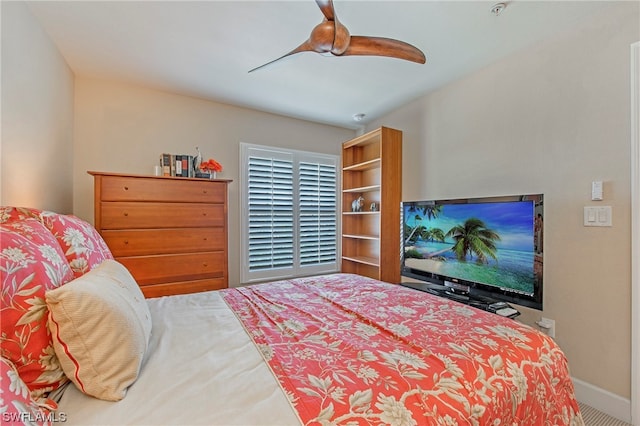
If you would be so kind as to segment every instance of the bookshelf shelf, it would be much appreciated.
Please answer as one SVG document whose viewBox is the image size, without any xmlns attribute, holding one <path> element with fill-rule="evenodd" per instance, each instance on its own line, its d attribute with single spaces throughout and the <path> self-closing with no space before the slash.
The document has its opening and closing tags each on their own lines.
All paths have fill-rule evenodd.
<svg viewBox="0 0 640 426">
<path fill-rule="evenodd" d="M 378 211 L 368 211 L 354 212 L 348 211 L 350 212 L 343 212 L 343 215 L 347 215 L 345 216 L 352 215 L 378 215 L 381 213 Z"/>
<path fill-rule="evenodd" d="M 378 258 L 373 257 L 357 256 L 343 256 L 343 261 L 347 261 L 365 265 L 373 266 L 378 268 L 380 266 Z"/>
<path fill-rule="evenodd" d="M 367 235 L 359 234 L 361 235 L 355 234 L 343 234 L 343 238 L 363 239 L 364 240 L 379 240 L 379 237 L 374 235 Z"/>
<path fill-rule="evenodd" d="M 379 191 L 381 187 L 380 185 L 370 185 L 366 186 L 343 189 L 343 193 L 361 193 L 366 192 Z"/>
<path fill-rule="evenodd" d="M 360 163 L 345 167 L 344 170 L 351 171 L 361 171 L 368 170 L 381 167 L 380 166 L 380 162 L 382 161 L 378 158 Z"/>
</svg>

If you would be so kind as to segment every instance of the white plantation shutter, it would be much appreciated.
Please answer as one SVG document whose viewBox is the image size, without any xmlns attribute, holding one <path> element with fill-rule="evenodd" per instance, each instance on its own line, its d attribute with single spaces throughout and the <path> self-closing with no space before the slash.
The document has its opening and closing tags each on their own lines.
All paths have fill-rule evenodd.
<svg viewBox="0 0 640 426">
<path fill-rule="evenodd" d="M 299 217 L 300 265 L 305 266 L 336 262 L 337 255 L 336 238 L 337 229 L 336 210 L 336 165 L 300 161 L 299 166 L 299 177 L 300 205 Z"/>
<path fill-rule="evenodd" d="M 338 221 L 337 196 L 337 156 L 302 152 L 245 144 L 241 144 L 241 166 L 243 179 L 241 183 L 242 217 L 242 254 L 241 281 L 245 283 L 263 280 L 338 271 L 337 225 Z"/>
<path fill-rule="evenodd" d="M 248 238 L 249 254 L 249 270 L 256 270 L 278 268 L 293 268 L 293 229 L 294 225 L 293 198 L 293 161 L 287 160 L 249 156 L 248 204 L 249 232 Z"/>
</svg>

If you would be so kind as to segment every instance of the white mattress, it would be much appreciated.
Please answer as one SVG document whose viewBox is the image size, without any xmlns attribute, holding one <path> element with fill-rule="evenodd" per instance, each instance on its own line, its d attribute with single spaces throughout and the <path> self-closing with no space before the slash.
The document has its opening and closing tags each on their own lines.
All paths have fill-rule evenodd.
<svg viewBox="0 0 640 426">
<path fill-rule="evenodd" d="M 300 425 L 300 421 L 268 367 L 233 313 L 216 291 L 168 297 L 147 300 L 154 321 L 150 345 L 137 380 L 129 389 L 125 398 L 118 402 L 107 402 L 84 395 L 71 384 L 65 390 L 59 403 L 59 411 L 66 414 L 68 424 L 105 424 L 168 425 L 172 424 L 243 425 Z"/>
</svg>

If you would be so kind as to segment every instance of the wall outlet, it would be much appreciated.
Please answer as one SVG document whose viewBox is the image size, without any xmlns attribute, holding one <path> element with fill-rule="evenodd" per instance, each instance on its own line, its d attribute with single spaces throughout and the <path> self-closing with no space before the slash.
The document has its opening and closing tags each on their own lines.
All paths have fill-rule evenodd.
<svg viewBox="0 0 640 426">
<path fill-rule="evenodd" d="M 535 322 L 540 330 L 547 335 L 552 338 L 555 338 L 555 320 L 550 319 L 542 317 L 539 321 Z"/>
</svg>

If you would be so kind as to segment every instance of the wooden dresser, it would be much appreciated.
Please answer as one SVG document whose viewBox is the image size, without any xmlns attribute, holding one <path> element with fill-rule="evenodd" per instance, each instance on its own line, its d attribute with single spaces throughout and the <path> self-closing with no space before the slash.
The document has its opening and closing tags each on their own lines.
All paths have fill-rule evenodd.
<svg viewBox="0 0 640 426">
<path fill-rule="evenodd" d="M 94 178 L 94 212 L 95 226 L 106 242 L 116 260 L 126 266 L 138 283 L 146 297 L 153 297 L 218 289 L 228 287 L 228 273 L 227 214 L 228 210 L 227 193 L 229 180 L 213 180 L 104 173 L 89 171 Z"/>
</svg>

